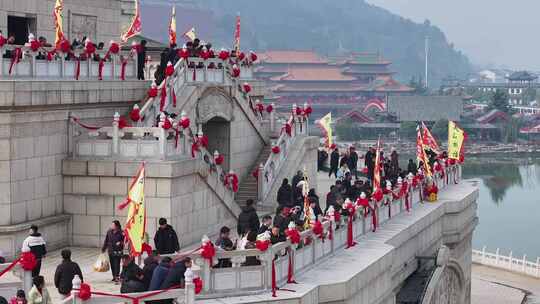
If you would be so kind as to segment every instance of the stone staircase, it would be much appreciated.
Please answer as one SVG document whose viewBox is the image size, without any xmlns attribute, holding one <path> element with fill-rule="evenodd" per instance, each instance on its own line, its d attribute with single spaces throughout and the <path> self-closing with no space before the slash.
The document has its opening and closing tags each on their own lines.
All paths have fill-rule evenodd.
<svg viewBox="0 0 540 304">
<path fill-rule="evenodd" d="M 262 150 L 254 164 L 249 173 L 239 186 L 239 190 L 235 196 L 235 200 L 239 206 L 244 207 L 247 199 L 252 199 L 257 202 L 258 196 L 258 184 L 257 179 L 253 176 L 252 172 L 254 172 L 260 164 L 266 162 L 270 155 L 272 149 L 271 145 L 265 145 Z"/>
</svg>

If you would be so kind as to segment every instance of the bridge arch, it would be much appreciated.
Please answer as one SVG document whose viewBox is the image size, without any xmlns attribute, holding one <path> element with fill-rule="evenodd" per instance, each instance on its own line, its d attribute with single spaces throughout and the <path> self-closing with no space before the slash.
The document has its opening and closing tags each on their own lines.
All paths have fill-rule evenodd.
<svg viewBox="0 0 540 304">
<path fill-rule="evenodd" d="M 438 265 L 433 274 L 427 286 L 423 297 L 422 304 L 461 304 L 465 303 L 466 290 L 465 285 L 465 277 L 463 269 L 457 260 L 449 258 L 443 265 Z"/>
</svg>

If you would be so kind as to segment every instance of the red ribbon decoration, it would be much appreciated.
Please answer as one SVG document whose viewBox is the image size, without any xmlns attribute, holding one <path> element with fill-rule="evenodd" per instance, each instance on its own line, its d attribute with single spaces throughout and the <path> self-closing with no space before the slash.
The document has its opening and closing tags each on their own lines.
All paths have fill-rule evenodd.
<svg viewBox="0 0 540 304">
<path fill-rule="evenodd" d="M 125 74 L 126 68 L 128 61 L 127 59 L 123 60 L 122 59 L 121 68 L 121 73 L 120 78 L 123 82 L 125 79 Z"/>
<path fill-rule="evenodd" d="M 197 277 L 193 279 L 193 283 L 195 288 L 195 294 L 199 294 L 202 290 L 203 286 L 203 282 L 201 278 L 199 277 Z"/>
<path fill-rule="evenodd" d="M 90 291 L 85 291 L 83 292 L 88 292 L 91 294 L 89 295 L 94 295 L 109 296 L 119 298 L 130 300 L 132 301 L 132 304 L 139 304 L 141 300 L 150 297 L 169 291 L 173 289 L 177 289 L 181 287 L 180 285 L 176 285 L 169 288 L 146 293 L 143 295 L 136 297 L 129 296 L 126 294 L 116 294 L 104 292 Z M 90 286 L 86 287 L 84 288 L 86 289 L 90 289 Z M 81 287 L 80 292 L 82 288 L 82 283 Z M 89 300 L 90 296 L 88 296 Z M 195 279 L 194 282 L 195 284 Z M 86 294 L 85 297 L 87 296 Z"/>
<path fill-rule="evenodd" d="M 288 228 L 285 232 L 285 233 L 287 237 L 291 242 L 291 244 L 299 244 L 300 242 L 301 237 L 299 231 L 295 228 Z"/>
<path fill-rule="evenodd" d="M 277 297 L 277 285 L 276 278 L 275 259 L 277 258 L 273 258 L 272 260 L 271 273 L 271 283 L 272 293 L 272 297 Z"/>
<path fill-rule="evenodd" d="M 329 240 L 333 240 L 333 224 L 331 223 L 330 222 L 328 237 Z"/>
<path fill-rule="evenodd" d="M 357 244 L 354 240 L 353 231 L 353 223 L 354 211 L 352 212 L 349 211 L 348 219 L 347 238 L 347 244 L 346 249 L 350 248 L 356 245 Z"/>
<path fill-rule="evenodd" d="M 288 270 L 287 283 L 292 284 L 299 284 L 295 281 L 294 276 L 294 264 L 292 252 L 292 250 L 289 246 L 288 253 Z"/>
<path fill-rule="evenodd" d="M 372 216 L 372 226 L 373 232 L 376 232 L 376 228 L 378 227 L 377 212 L 377 204 L 378 203 L 374 202 L 375 205 L 374 208 L 371 208 Z"/>
<path fill-rule="evenodd" d="M 267 251 L 270 245 L 270 241 L 268 240 L 256 240 L 256 247 L 259 251 L 263 252 Z"/>
<path fill-rule="evenodd" d="M 14 268 L 21 259 L 20 256 L 19 258 L 15 260 L 6 268 L 0 272 L 0 277 L 1 277 L 6 273 L 10 271 L 10 270 Z"/>
<path fill-rule="evenodd" d="M 20 48 L 15 48 L 14 51 L 14 53 L 12 53 L 12 56 L 9 71 L 9 76 L 10 74 L 11 76 L 13 67 L 20 62 L 20 58 L 22 55 L 22 49 Z"/>
<path fill-rule="evenodd" d="M 77 60 L 75 72 L 75 79 L 78 80 L 79 80 L 80 72 L 80 64 L 81 66 L 80 58 L 76 58 Z"/>
<path fill-rule="evenodd" d="M 99 80 L 103 80 L 103 70 L 105 62 L 105 60 L 104 59 L 100 59 L 98 66 L 98 78 Z"/>
<path fill-rule="evenodd" d="M 35 268 L 37 264 L 37 260 L 35 255 L 31 252 L 22 252 L 20 258 L 20 263 L 22 268 L 27 271 L 31 271 Z"/>
<path fill-rule="evenodd" d="M 80 126 L 86 129 L 91 130 L 97 130 L 101 128 L 102 127 L 88 125 L 81 122 L 80 123 L 80 119 L 76 117 L 71 117 L 73 121 L 79 125 Z"/>
</svg>

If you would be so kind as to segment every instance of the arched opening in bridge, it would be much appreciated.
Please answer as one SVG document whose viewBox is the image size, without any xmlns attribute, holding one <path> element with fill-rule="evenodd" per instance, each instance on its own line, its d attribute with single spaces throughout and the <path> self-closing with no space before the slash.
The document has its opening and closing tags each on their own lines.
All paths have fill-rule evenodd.
<svg viewBox="0 0 540 304">
<path fill-rule="evenodd" d="M 221 117 L 215 116 L 202 125 L 203 133 L 207 135 L 209 140 L 209 144 L 208 151 L 212 153 L 217 150 L 223 155 L 224 159 L 222 166 L 224 169 L 228 171 L 230 167 L 230 122 Z"/>
</svg>

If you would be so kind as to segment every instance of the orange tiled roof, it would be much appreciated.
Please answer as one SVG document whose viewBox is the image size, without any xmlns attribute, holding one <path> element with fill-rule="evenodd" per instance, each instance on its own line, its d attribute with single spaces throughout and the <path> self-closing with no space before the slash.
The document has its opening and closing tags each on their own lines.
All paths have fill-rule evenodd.
<svg viewBox="0 0 540 304">
<path fill-rule="evenodd" d="M 308 67 L 296 67 L 288 68 L 286 75 L 272 77 L 271 80 L 276 81 L 352 81 L 356 78 L 343 74 L 340 68 L 331 66 L 327 66 L 317 67 L 312 66 Z"/>
<path fill-rule="evenodd" d="M 297 64 L 309 63 L 316 64 L 325 64 L 329 62 L 312 51 L 294 51 L 277 50 L 273 51 L 267 51 L 259 55 L 261 63 L 274 63 Z"/>
</svg>

